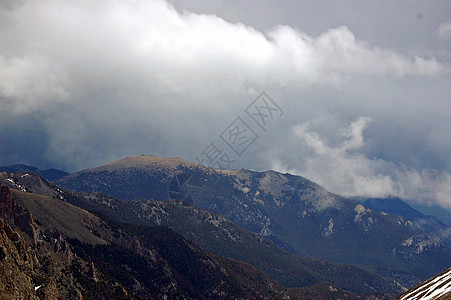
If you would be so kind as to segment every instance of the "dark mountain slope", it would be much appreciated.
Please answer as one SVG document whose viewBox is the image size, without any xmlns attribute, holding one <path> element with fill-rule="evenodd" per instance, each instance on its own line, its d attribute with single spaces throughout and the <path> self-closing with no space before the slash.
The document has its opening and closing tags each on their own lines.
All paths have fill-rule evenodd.
<svg viewBox="0 0 451 300">
<path fill-rule="evenodd" d="M 16 202 L 31 211 L 38 221 L 46 227 L 52 229 L 57 229 L 60 233 L 69 238 L 77 239 L 84 243 L 99 244 L 108 244 L 107 240 L 100 237 L 109 235 L 108 230 L 105 225 L 101 220 L 90 213 L 84 210 L 64 202 L 58 201 L 49 197 L 15 190 L 11 190 L 14 198 Z M 103 234 L 98 234 L 100 229 Z M 95 228 L 96 234 L 92 233 Z"/>
<path fill-rule="evenodd" d="M 161 158 L 153 156 L 139 156 L 124 159 L 108 165 L 78 172 L 59 179 L 55 182 L 63 188 L 79 191 L 95 191 L 109 194 L 123 199 L 150 198 L 165 200 L 172 198 L 188 201 L 198 207 L 223 216 L 241 227 L 267 237 L 284 249 L 302 256 L 318 257 L 330 261 L 364 266 L 379 273 L 400 280 L 405 286 L 411 286 L 447 267 L 446 262 L 451 260 L 450 253 L 437 236 L 425 234 L 423 230 L 408 220 L 402 217 L 374 211 L 354 201 L 331 194 L 316 184 L 302 177 L 270 171 L 266 172 L 255 172 L 244 170 L 222 170 L 207 168 L 176 158 Z"/>
<path fill-rule="evenodd" d="M 357 292 L 370 292 L 374 290 L 385 291 L 395 291 L 401 289 L 398 285 L 389 280 L 376 276 L 358 268 L 347 265 L 331 264 L 319 259 L 301 258 L 282 250 L 269 240 L 256 234 L 242 229 L 223 217 L 195 207 L 189 203 L 179 200 L 168 200 L 163 202 L 152 200 L 136 200 L 125 202 L 100 194 L 87 194 L 82 198 L 78 195 L 70 195 L 64 194 L 64 199 L 91 210 L 101 212 L 113 218 L 129 223 L 149 225 L 165 225 L 169 226 L 186 238 L 215 254 L 229 257 L 246 262 L 262 270 L 285 285 L 290 287 L 301 286 L 307 286 L 324 281 L 328 281 L 345 289 Z"/>
</svg>

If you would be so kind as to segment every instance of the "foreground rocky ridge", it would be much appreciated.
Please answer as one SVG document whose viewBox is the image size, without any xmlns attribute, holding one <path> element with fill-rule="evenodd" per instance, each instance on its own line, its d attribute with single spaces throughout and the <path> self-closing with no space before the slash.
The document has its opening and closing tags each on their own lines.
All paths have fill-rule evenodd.
<svg viewBox="0 0 451 300">
<path fill-rule="evenodd" d="M 76 288 L 73 279 L 65 274 L 64 270 L 76 259 L 65 240 L 61 236 L 59 232 L 50 229 L 42 230 L 35 220 L 31 212 L 25 209 L 15 201 L 8 187 L 0 185 L 0 265 L 1 273 L 0 288 L 2 299 L 37 299 L 46 297 L 53 298 L 60 296 L 77 299 L 81 296 L 80 290 Z M 61 287 L 61 293 L 57 291 L 57 284 Z M 59 278 L 58 282 L 54 282 L 54 278 Z"/>
</svg>

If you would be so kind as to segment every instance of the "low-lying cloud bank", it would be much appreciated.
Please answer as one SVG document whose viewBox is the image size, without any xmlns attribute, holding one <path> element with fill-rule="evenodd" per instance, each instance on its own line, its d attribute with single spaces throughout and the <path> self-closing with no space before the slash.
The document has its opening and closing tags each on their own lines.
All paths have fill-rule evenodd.
<svg viewBox="0 0 451 300">
<path fill-rule="evenodd" d="M 372 119 L 365 117 L 361 117 L 336 133 L 342 136 L 342 142 L 335 147 L 331 146 L 316 132 L 311 130 L 311 124 L 326 121 L 324 120 L 315 120 L 297 125 L 292 128 L 293 136 L 303 141 L 315 153 L 306 159 L 302 170 L 288 167 L 281 158 L 275 158 L 272 163 L 272 168 L 276 170 L 304 176 L 318 183 L 327 189 L 344 196 L 355 197 L 386 197 L 393 196 L 416 201 L 431 205 L 439 205 L 451 211 L 451 174 L 447 172 L 440 172 L 430 169 L 416 170 L 403 165 L 385 161 L 379 158 L 369 158 L 362 154 L 354 151 L 364 146 L 363 131 Z"/>
</svg>

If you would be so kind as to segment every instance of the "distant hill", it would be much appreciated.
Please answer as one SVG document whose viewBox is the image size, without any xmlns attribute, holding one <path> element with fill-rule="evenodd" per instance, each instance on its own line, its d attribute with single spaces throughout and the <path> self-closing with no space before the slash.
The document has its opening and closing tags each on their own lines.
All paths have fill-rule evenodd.
<svg viewBox="0 0 451 300">
<path fill-rule="evenodd" d="M 451 249 L 451 227 L 441 221 L 433 216 L 428 216 L 413 208 L 397 197 L 392 197 L 390 198 L 377 198 L 361 199 L 360 201 L 366 206 L 376 211 L 385 212 L 390 214 L 399 215 L 413 222 L 426 232 L 431 232 L 437 234 L 447 247 Z"/>
<path fill-rule="evenodd" d="M 255 172 L 247 170 L 223 170 L 208 168 L 177 158 L 164 158 L 153 156 L 136 156 L 126 158 L 110 164 L 77 172 L 59 179 L 54 182 L 62 188 L 82 192 L 99 192 L 108 194 L 121 199 L 153 199 L 161 201 L 172 199 L 182 200 L 215 214 L 221 215 L 243 228 L 268 238 L 281 248 L 304 257 L 316 257 L 332 262 L 358 265 L 383 276 L 394 278 L 406 287 L 412 286 L 445 268 L 451 259 L 451 253 L 437 235 L 428 233 L 404 217 L 375 211 L 353 200 L 344 198 L 333 194 L 305 178 L 271 171 L 263 172 Z"/>
<path fill-rule="evenodd" d="M 451 212 L 447 210 L 445 210 L 441 207 L 437 205 L 430 206 L 425 204 L 422 204 L 417 202 L 416 202 L 409 203 L 410 206 L 426 215 L 432 215 L 436 217 L 441 221 L 447 225 L 451 227 Z"/>
<path fill-rule="evenodd" d="M 22 164 L 11 164 L 13 165 L 5 166 L 0 166 L 0 172 L 5 172 L 3 171 L 12 172 L 18 172 L 22 173 L 29 172 L 34 172 L 51 181 L 58 179 L 64 176 L 69 175 L 70 174 L 66 172 L 61 170 L 51 168 L 46 170 L 41 170 L 36 167 Z"/>
</svg>

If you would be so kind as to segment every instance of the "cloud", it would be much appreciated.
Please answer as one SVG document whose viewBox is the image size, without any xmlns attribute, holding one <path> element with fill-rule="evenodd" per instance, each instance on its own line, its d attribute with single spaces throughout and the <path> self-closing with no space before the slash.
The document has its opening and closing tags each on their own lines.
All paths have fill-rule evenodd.
<svg viewBox="0 0 451 300">
<path fill-rule="evenodd" d="M 292 132 L 295 137 L 300 139 L 314 152 L 307 157 L 302 169 L 288 168 L 280 157 L 273 159 L 271 168 L 276 170 L 304 176 L 318 183 L 330 191 L 349 197 L 381 197 L 396 196 L 430 205 L 437 204 L 451 212 L 451 174 L 447 172 L 440 172 L 430 169 L 416 170 L 403 165 L 376 158 L 369 158 L 357 151 L 365 145 L 363 132 L 372 119 L 365 117 L 360 117 L 336 133 L 342 136 L 342 142 L 334 147 L 328 145 L 327 141 L 316 132 L 311 130 L 312 125 L 326 121 L 326 119 L 318 119 L 297 125 L 292 128 Z"/>
<path fill-rule="evenodd" d="M 37 110 L 41 107 L 56 102 L 68 100 L 70 96 L 67 90 L 69 83 L 67 74 L 57 66 L 52 66 L 46 57 L 38 55 L 31 55 L 23 58 L 15 57 L 9 60 L 0 57 L 0 90 L 1 95 L 5 98 L 8 105 L 12 106 L 13 113 L 18 114 L 28 113 Z"/>
<path fill-rule="evenodd" d="M 169 3 L 162 1 L 112 1 L 107 3 L 103 1 L 71 1 L 63 3 L 48 0 L 39 2 L 29 1 L 12 9 L 2 10 L 2 43 L 0 92 L 2 97 L 12 104 L 14 113 L 27 113 L 38 109 L 45 110 L 47 106 L 59 101 L 75 102 L 77 97 L 93 89 L 140 90 L 145 94 L 153 92 L 177 94 L 196 93 L 200 89 L 212 96 L 234 89 L 248 80 L 264 85 L 297 88 L 318 84 L 340 85 L 355 74 L 377 74 L 401 77 L 410 75 L 435 76 L 449 71 L 449 67 L 435 60 L 401 55 L 392 50 L 373 47 L 359 39 L 345 26 L 334 28 L 316 37 L 309 35 L 289 26 L 278 26 L 265 33 L 239 23 L 229 23 L 216 16 L 185 12 L 179 13 Z M 134 99 L 142 102 L 148 99 Z"/>
<path fill-rule="evenodd" d="M 417 170 L 411 168 L 404 167 L 400 168 L 394 169 L 394 177 L 398 182 L 398 195 L 401 197 L 409 198 L 421 203 L 428 205 L 438 205 L 451 212 L 451 173 L 447 172 L 440 172 L 436 170 L 429 169 Z"/>
<path fill-rule="evenodd" d="M 443 40 L 447 40 L 451 38 L 451 22 L 447 21 L 449 22 L 445 22 L 440 25 L 437 30 L 439 37 Z"/>
<path fill-rule="evenodd" d="M 365 196 L 372 197 L 381 196 L 385 197 L 394 194 L 394 182 L 389 176 L 380 172 L 381 167 L 381 161 L 377 159 L 368 159 L 364 155 L 350 152 L 356 150 L 363 146 L 363 131 L 371 120 L 370 118 L 361 117 L 340 131 L 343 140 L 341 144 L 335 147 L 330 146 L 315 132 L 309 130 L 311 122 L 304 123 L 293 127 L 293 132 L 296 137 L 304 140 L 308 147 L 314 150 L 314 155 L 307 159 L 303 173 L 307 177 L 320 184 L 330 190 L 345 196 Z M 299 174 L 299 170 L 295 173 Z"/>
</svg>

